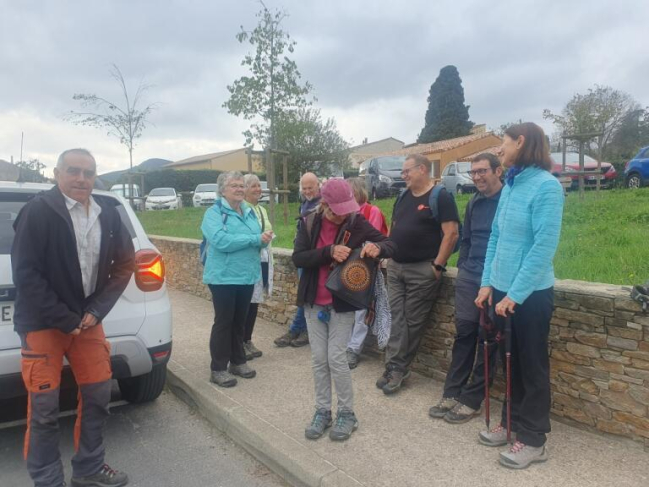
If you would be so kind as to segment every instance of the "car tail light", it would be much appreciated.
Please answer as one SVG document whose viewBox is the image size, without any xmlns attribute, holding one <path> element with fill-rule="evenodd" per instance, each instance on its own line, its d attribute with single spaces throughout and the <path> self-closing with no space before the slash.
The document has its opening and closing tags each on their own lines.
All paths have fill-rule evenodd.
<svg viewBox="0 0 649 487">
<path fill-rule="evenodd" d="M 153 250 L 140 250 L 135 254 L 136 268 L 137 266 L 135 277 L 136 283 L 139 289 L 146 292 L 159 290 L 163 286 L 165 275 L 165 266 L 162 256 L 157 252 Z"/>
</svg>

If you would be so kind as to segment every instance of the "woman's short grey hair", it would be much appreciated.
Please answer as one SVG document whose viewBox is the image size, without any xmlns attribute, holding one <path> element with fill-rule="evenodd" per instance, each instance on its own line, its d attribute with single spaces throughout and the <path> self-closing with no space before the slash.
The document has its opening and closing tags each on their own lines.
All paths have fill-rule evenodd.
<svg viewBox="0 0 649 487">
<path fill-rule="evenodd" d="M 255 183 L 260 183 L 260 180 L 258 176 L 254 174 L 248 173 L 243 176 L 244 184 L 246 189 L 247 189 L 252 185 Z"/>
<path fill-rule="evenodd" d="M 217 181 L 217 187 L 219 196 L 223 196 L 223 193 L 226 187 L 231 181 L 236 180 L 243 180 L 243 174 L 238 171 L 231 171 L 222 173 L 218 176 Z"/>
</svg>

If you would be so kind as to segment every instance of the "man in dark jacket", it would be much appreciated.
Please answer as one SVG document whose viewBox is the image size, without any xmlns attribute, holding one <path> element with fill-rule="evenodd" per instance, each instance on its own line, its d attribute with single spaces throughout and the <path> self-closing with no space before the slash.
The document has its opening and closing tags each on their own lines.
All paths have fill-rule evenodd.
<svg viewBox="0 0 649 487">
<path fill-rule="evenodd" d="M 478 192 L 467 205 L 461 242 L 455 293 L 455 310 L 456 334 L 452 352 L 452 360 L 446 379 L 443 398 L 429 410 L 430 417 L 443 418 L 450 423 L 465 423 L 478 414 L 484 395 L 485 374 L 483 350 L 479 351 L 477 361 L 474 368 L 480 323 L 479 311 L 474 302 L 479 292 L 487 247 L 502 188 L 502 167 L 497 157 L 489 153 L 477 155 L 472 163 L 470 172 Z M 496 344 L 490 340 L 489 352 L 490 378 L 492 380 L 496 359 Z M 469 384 L 471 373 L 473 378 Z"/>
<path fill-rule="evenodd" d="M 59 439 L 58 417 L 59 395 L 63 357 L 67 358 L 79 388 L 79 403 L 75 434 L 76 453 L 72 459 L 72 486 L 122 486 L 128 483 L 127 475 L 109 468 L 104 462 L 103 430 L 108 413 L 111 385 L 110 346 L 105 337 L 101 323 L 126 288 L 134 269 L 134 250 L 132 240 L 116 209 L 117 202 L 111 198 L 91 195 L 96 175 L 96 164 L 93 156 L 86 149 L 71 149 L 62 153 L 54 170 L 57 186 L 37 196 L 23 207 L 14 224 L 15 236 L 11 252 L 13 275 L 16 292 L 14 323 L 22 344 L 22 375 L 28 394 L 28 416 L 24 451 L 28 470 L 36 486 L 65 486 L 62 464 L 58 447 Z"/>
<path fill-rule="evenodd" d="M 300 178 L 300 191 L 304 199 L 300 206 L 300 215 L 297 221 L 297 232 L 299 233 L 300 228 L 305 218 L 316 209 L 321 200 L 320 189 L 320 183 L 315 173 L 307 172 Z M 288 332 L 273 341 L 279 347 L 301 347 L 309 344 L 309 341 L 304 310 L 302 306 L 298 306 L 294 319 L 289 328 Z M 298 269 L 298 278 L 301 274 L 301 269 Z"/>
</svg>

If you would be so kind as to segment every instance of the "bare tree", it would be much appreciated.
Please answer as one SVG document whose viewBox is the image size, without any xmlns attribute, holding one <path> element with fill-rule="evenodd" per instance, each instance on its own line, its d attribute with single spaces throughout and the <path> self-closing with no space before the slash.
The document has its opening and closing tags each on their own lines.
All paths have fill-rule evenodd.
<svg viewBox="0 0 649 487">
<path fill-rule="evenodd" d="M 142 95 L 149 89 L 150 85 L 140 82 L 133 98 L 130 97 L 123 75 L 117 66 L 113 64 L 109 72 L 111 77 L 117 82 L 121 90 L 123 98 L 123 105 L 110 101 L 94 94 L 74 94 L 72 99 L 80 101 L 82 107 L 88 111 L 72 111 L 64 118 L 74 124 L 94 127 L 107 130 L 107 135 L 119 138 L 120 142 L 126 146 L 129 152 L 130 171 L 133 167 L 133 150 L 135 143 L 148 123 L 148 116 L 158 107 L 157 103 L 150 104 L 140 109 Z"/>
</svg>

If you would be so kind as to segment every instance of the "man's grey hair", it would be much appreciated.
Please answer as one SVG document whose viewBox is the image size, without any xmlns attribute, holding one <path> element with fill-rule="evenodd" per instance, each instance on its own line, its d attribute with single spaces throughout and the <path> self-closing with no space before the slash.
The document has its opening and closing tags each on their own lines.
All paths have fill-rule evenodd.
<svg viewBox="0 0 649 487">
<path fill-rule="evenodd" d="M 238 180 L 243 180 L 244 178 L 242 173 L 238 171 L 231 171 L 220 174 L 217 179 L 218 191 L 219 196 L 222 196 L 226 186 L 231 182 L 229 181 Z"/>
<path fill-rule="evenodd" d="M 94 157 L 90 151 L 84 148 L 74 148 L 63 151 L 58 158 L 56 166 L 60 171 L 64 166 L 64 162 L 65 157 L 69 154 L 78 154 L 86 156 L 92 159 L 92 160 L 96 167 L 96 161 Z"/>
<path fill-rule="evenodd" d="M 244 184 L 246 189 L 248 189 L 252 184 L 256 183 L 260 183 L 260 180 L 258 176 L 254 174 L 250 173 L 243 175 Z"/>
</svg>

